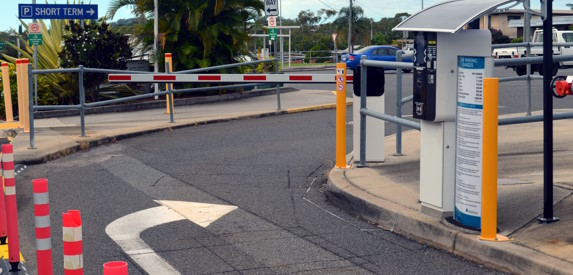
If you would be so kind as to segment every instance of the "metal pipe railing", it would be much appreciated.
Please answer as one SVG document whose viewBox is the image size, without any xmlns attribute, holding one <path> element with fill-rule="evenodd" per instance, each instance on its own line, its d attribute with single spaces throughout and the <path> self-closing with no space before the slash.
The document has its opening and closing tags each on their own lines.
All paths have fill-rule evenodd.
<svg viewBox="0 0 573 275">
<path fill-rule="evenodd" d="M 202 72 L 223 69 L 232 68 L 242 66 L 254 65 L 267 62 L 274 62 L 278 61 L 277 57 L 272 59 L 260 60 L 256 61 L 244 62 L 239 63 L 222 65 L 203 68 L 194 69 L 186 70 L 175 72 L 172 73 L 174 74 L 185 74 Z"/>
<path fill-rule="evenodd" d="M 538 115 L 534 116 L 520 117 L 499 119 L 498 124 L 499 126 L 517 124 L 539 122 L 543 121 L 544 116 L 542 115 Z M 569 112 L 565 113 L 553 114 L 553 120 L 556 120 L 569 119 L 573 118 L 573 112 Z"/>
<path fill-rule="evenodd" d="M 174 93 L 185 93 L 214 90 L 250 87 L 256 86 L 256 83 L 210 87 L 194 88 L 175 90 L 170 87 L 164 92 L 154 93 L 143 95 L 138 95 L 122 98 L 90 103 L 86 103 L 85 98 L 84 73 L 124 73 L 128 72 L 131 74 L 147 74 L 150 72 L 129 71 L 109 69 L 89 68 L 85 68 L 81 65 L 77 68 L 55 69 L 32 70 L 30 67 L 28 71 L 29 81 L 34 75 L 43 74 L 68 73 L 78 73 L 79 83 L 79 93 L 80 103 L 75 105 L 52 105 L 36 106 L 33 102 L 33 84 L 29 83 L 29 92 L 31 96 L 29 109 L 30 113 L 30 148 L 34 148 L 34 119 L 33 115 L 35 111 L 42 110 L 80 110 L 81 137 L 85 137 L 85 109 L 91 107 L 95 107 L 118 103 L 162 95 L 171 95 Z M 240 66 L 257 64 L 265 62 L 276 61 L 276 59 L 265 60 L 241 63 L 197 69 L 192 72 L 205 71 Z M 173 108 L 174 102 L 169 99 L 170 113 L 170 122 L 174 123 L 173 112 Z M 280 109 L 280 91 L 277 91 L 278 105 Z M 278 84 L 276 89 L 280 90 Z M 276 71 L 278 74 L 278 65 Z M 168 70 L 167 74 L 171 73 Z"/>
</svg>

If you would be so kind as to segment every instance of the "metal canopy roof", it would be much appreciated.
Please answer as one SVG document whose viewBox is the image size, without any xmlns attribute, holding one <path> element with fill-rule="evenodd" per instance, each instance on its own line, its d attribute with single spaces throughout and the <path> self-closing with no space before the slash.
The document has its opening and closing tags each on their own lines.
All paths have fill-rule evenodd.
<svg viewBox="0 0 573 275">
<path fill-rule="evenodd" d="M 452 0 L 437 4 L 421 11 L 409 17 L 394 28 L 393 31 L 420 31 L 435 32 L 456 33 L 466 25 L 475 19 L 480 17 L 492 11 L 501 6 L 514 2 L 522 2 L 519 0 Z"/>
</svg>

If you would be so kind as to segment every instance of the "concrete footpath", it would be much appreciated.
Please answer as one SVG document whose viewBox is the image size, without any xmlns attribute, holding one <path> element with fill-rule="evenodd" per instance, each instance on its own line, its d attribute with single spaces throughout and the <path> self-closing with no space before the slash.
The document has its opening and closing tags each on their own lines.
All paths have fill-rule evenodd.
<svg viewBox="0 0 573 275">
<path fill-rule="evenodd" d="M 456 226 L 446 220 L 431 217 L 421 213 L 421 205 L 419 201 L 420 137 L 419 131 L 409 131 L 403 134 L 403 156 L 395 156 L 395 136 L 385 137 L 386 159 L 384 163 L 369 163 L 367 168 L 333 169 L 330 173 L 327 188 L 327 195 L 334 204 L 373 222 L 386 229 L 477 262 L 511 273 L 528 274 L 573 274 L 573 187 L 573 150 L 571 144 L 573 137 L 573 120 L 554 121 L 554 215 L 561 220 L 550 224 L 541 224 L 536 220 L 543 212 L 543 123 L 533 123 L 499 127 L 498 168 L 498 233 L 512 238 L 511 242 L 490 242 L 477 240 L 480 232 Z"/>
</svg>

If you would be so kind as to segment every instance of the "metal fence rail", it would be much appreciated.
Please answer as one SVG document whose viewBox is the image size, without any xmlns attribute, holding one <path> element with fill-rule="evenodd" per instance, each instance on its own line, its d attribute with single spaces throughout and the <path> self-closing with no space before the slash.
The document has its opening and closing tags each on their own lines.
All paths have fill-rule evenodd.
<svg viewBox="0 0 573 275">
<path fill-rule="evenodd" d="M 80 111 L 81 136 L 85 138 L 85 109 L 90 108 L 148 98 L 163 95 L 171 95 L 167 98 L 171 99 L 173 93 L 190 93 L 206 91 L 231 89 L 251 87 L 259 85 L 261 83 L 254 83 L 234 85 L 230 85 L 172 90 L 171 85 L 167 85 L 168 89 L 162 92 L 139 95 L 90 103 L 86 103 L 85 97 L 84 76 L 85 73 L 102 73 L 106 74 L 115 73 L 144 74 L 149 74 L 149 72 L 116 70 L 111 69 L 85 68 L 81 65 L 77 68 L 53 69 L 33 70 L 31 63 L 28 67 L 29 97 L 30 137 L 30 148 L 35 148 L 34 139 L 34 111 L 61 110 L 71 110 L 75 109 Z M 79 82 L 79 104 L 67 105 L 34 105 L 33 99 L 34 95 L 33 76 L 44 74 L 59 74 L 62 73 L 78 73 Z M 258 61 L 231 64 L 178 72 L 173 72 L 180 74 L 186 72 L 188 73 L 206 71 L 243 66 L 248 66 L 268 62 L 277 62 L 276 58 Z M 280 110 L 280 97 L 279 84 L 277 84 L 277 104 Z M 173 103 L 170 99 L 170 119 L 173 123 Z M 278 65 L 276 71 L 278 74 Z"/>
<path fill-rule="evenodd" d="M 402 143 L 402 126 L 420 130 L 420 123 L 415 122 L 402 118 L 401 108 L 406 103 L 413 100 L 413 96 L 402 98 L 402 70 L 413 70 L 413 63 L 402 63 L 403 57 L 411 57 L 411 55 L 405 56 L 401 51 L 397 51 L 396 58 L 396 62 L 380 61 L 367 60 L 367 56 L 363 55 L 360 60 L 361 68 L 360 134 L 360 160 L 359 167 L 366 166 L 365 160 L 366 152 L 366 116 L 372 117 L 396 124 L 396 156 L 402 155 L 401 151 Z M 396 117 L 367 109 L 367 67 L 389 68 L 396 69 Z M 521 81 L 525 80 L 528 81 L 528 109 L 526 117 L 502 119 L 499 119 L 498 126 L 543 121 L 543 116 L 531 116 L 531 80 L 540 80 L 544 77 L 530 74 L 530 70 L 527 70 L 527 74 L 522 76 L 499 78 L 499 82 Z M 530 65 L 543 63 L 543 57 L 521 57 L 523 58 L 505 59 L 500 59 L 494 60 L 494 66 Z M 573 60 L 573 55 L 553 55 L 554 62 L 570 61 Z M 517 43 L 503 45 L 499 44 L 491 47 L 494 48 L 499 48 L 518 45 L 525 46 L 529 44 L 533 46 L 542 45 L 542 43 Z M 568 113 L 554 114 L 552 119 L 556 120 L 573 118 L 573 112 Z M 569 46 L 573 46 L 573 43 L 554 43 L 554 45 Z"/>
</svg>

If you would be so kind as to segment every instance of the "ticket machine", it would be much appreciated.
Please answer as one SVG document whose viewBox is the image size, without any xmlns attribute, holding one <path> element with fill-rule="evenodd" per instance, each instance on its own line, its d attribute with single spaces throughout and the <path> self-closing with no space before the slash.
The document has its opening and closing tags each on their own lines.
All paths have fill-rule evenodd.
<svg viewBox="0 0 573 275">
<path fill-rule="evenodd" d="M 485 0 L 481 1 L 461 0 L 454 0 L 432 6 L 405 20 L 392 30 L 397 31 L 408 31 L 414 33 L 413 107 L 413 117 L 421 120 L 420 158 L 420 199 L 423 213 L 440 218 L 452 216 L 455 208 L 456 154 L 456 122 L 458 75 L 458 58 L 462 56 L 485 58 L 491 57 L 491 32 L 486 29 L 467 29 L 468 24 L 481 16 L 501 5 L 516 1 L 503 1 Z M 486 75 L 491 75 L 493 63 L 487 61 Z"/>
</svg>

